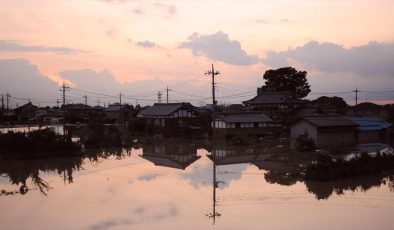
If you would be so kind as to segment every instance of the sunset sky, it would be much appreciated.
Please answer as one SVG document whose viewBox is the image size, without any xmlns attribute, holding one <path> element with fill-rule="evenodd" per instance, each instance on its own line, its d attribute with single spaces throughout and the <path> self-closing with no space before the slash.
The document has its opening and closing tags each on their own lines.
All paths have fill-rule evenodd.
<svg viewBox="0 0 394 230">
<path fill-rule="evenodd" d="M 97 104 L 98 100 L 105 103 L 113 102 L 121 91 L 124 96 L 124 101 L 129 103 L 151 104 L 157 100 L 157 92 L 170 87 L 170 102 L 190 100 L 195 106 L 210 102 L 210 78 L 203 75 L 213 62 L 221 74 L 218 78 L 217 89 L 218 101 L 222 103 L 239 103 L 255 96 L 256 87 L 263 85 L 263 74 L 267 69 L 290 66 L 307 71 L 312 90 L 309 99 L 317 98 L 323 93 L 342 93 L 337 95 L 345 98 L 349 104 L 354 104 L 354 93 L 348 93 L 357 87 L 364 92 L 359 95 L 362 101 L 374 101 L 380 103 L 392 103 L 394 99 L 394 1 L 191 1 L 129 1 L 125 0 L 37 1 L 5 1 L 0 2 L 0 94 L 12 94 L 11 102 L 21 104 L 30 99 L 39 105 L 52 105 L 60 98 L 59 85 L 65 80 L 73 89 L 67 93 L 69 103 L 82 102 L 85 91 L 97 93 L 88 95 L 90 104 Z"/>
</svg>

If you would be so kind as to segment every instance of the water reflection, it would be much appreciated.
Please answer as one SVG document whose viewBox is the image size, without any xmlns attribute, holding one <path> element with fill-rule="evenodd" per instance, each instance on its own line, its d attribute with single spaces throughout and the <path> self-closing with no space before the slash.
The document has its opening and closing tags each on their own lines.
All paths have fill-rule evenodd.
<svg viewBox="0 0 394 230">
<path fill-rule="evenodd" d="M 47 196 L 48 202 L 63 191 L 73 194 L 66 198 L 82 197 L 89 204 L 97 202 L 97 206 L 116 209 L 121 204 L 126 203 L 124 209 L 120 209 L 118 214 L 121 218 L 103 215 L 101 219 L 89 224 L 91 230 L 112 223 L 128 226 L 149 221 L 156 223 L 167 218 L 183 218 L 193 211 L 200 217 L 212 217 L 214 222 L 217 217 L 221 217 L 220 225 L 226 227 L 226 222 L 230 224 L 239 213 L 248 211 L 256 213 L 266 212 L 271 208 L 286 205 L 286 211 L 292 204 L 304 205 L 309 202 L 310 207 L 316 206 L 316 201 L 322 199 L 326 202 L 338 201 L 338 197 L 349 199 L 347 192 L 354 193 L 359 198 L 360 191 L 364 192 L 380 188 L 387 197 L 377 197 L 392 202 L 386 190 L 394 192 L 394 177 L 392 173 L 383 173 L 360 177 L 324 182 L 303 181 L 298 172 L 307 164 L 316 158 L 313 153 L 296 153 L 283 146 L 272 143 L 263 143 L 245 146 L 236 146 L 218 142 L 211 148 L 211 153 L 206 150 L 211 143 L 204 141 L 158 140 L 141 142 L 140 149 L 104 149 L 86 150 L 85 155 L 80 157 L 45 159 L 25 161 L 0 161 L 0 174 L 9 180 L 12 186 L 7 186 L 2 182 L 2 196 L 16 194 L 36 194 L 28 191 L 34 190 Z M 156 216 L 167 216 L 161 219 L 144 217 L 149 213 Z M 62 181 L 56 183 L 51 174 L 60 175 Z M 120 212 L 127 213 L 127 211 L 133 212 L 134 217 L 121 216 Z M 182 223 L 198 221 L 195 216 Z M 80 195 L 88 190 L 89 197 Z M 71 199 L 65 201 L 75 205 Z M 68 185 L 72 183 L 80 189 Z M 28 199 L 37 199 L 34 195 Z M 207 223 L 212 222 L 201 218 Z M 1 197 L 3 203 L 7 201 Z M 203 225 L 195 225 L 203 228 Z"/>
<path fill-rule="evenodd" d="M 143 153 L 141 157 L 153 163 L 157 166 L 161 166 L 184 170 L 190 165 L 201 157 L 197 155 L 197 145 L 190 143 L 177 143 L 174 141 L 157 141 L 152 143 L 143 145 Z"/>
</svg>

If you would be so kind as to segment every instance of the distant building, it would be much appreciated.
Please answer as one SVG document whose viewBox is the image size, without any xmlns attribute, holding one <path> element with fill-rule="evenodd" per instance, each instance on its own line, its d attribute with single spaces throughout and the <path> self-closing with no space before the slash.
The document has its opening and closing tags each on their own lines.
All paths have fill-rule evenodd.
<svg viewBox="0 0 394 230">
<path fill-rule="evenodd" d="M 188 131 L 189 127 L 195 125 L 197 120 L 197 113 L 194 106 L 189 103 L 183 102 L 185 103 L 157 103 L 141 111 L 137 116 L 147 119 L 147 124 L 149 128 L 156 132 L 162 133 L 166 135 L 177 135 L 181 132 Z"/>
<path fill-rule="evenodd" d="M 105 115 L 106 120 L 108 120 L 116 123 L 120 123 L 129 122 L 134 116 L 135 118 L 136 113 L 133 107 L 129 105 L 121 105 L 118 103 L 114 103 L 116 104 L 111 104 L 106 108 L 103 111 Z"/>
<path fill-rule="evenodd" d="M 358 124 L 357 140 L 359 144 L 372 143 L 382 143 L 380 142 L 386 143 L 388 140 L 390 132 L 390 128 L 392 127 L 392 124 L 387 122 L 380 118 L 376 117 L 368 117 L 358 116 L 356 117 L 349 117 L 349 119 Z"/>
<path fill-rule="evenodd" d="M 354 106 L 349 107 L 346 111 L 346 116 L 354 116 L 373 117 L 378 117 L 387 120 L 389 116 L 389 110 L 383 107 L 385 106 L 381 106 L 373 103 L 368 102 L 364 102 Z"/>
<path fill-rule="evenodd" d="M 80 121 L 78 122 L 85 120 L 89 117 L 90 114 L 94 113 L 94 109 L 91 106 L 79 103 L 77 104 L 70 104 L 62 105 L 61 108 L 63 110 L 67 121 Z"/>
<path fill-rule="evenodd" d="M 280 127 L 280 124 L 274 122 L 268 117 L 264 114 L 260 112 L 241 112 L 235 113 L 224 113 L 218 114 L 215 123 L 215 128 L 213 131 L 216 137 L 220 139 L 226 139 L 228 140 L 238 136 L 247 137 L 254 137 L 263 136 L 270 132 L 272 128 L 276 128 Z"/>
<path fill-rule="evenodd" d="M 29 103 L 23 105 L 15 109 L 15 113 L 18 122 L 26 122 L 36 118 L 38 107 L 29 102 Z"/>
<path fill-rule="evenodd" d="M 249 100 L 243 102 L 249 110 L 261 111 L 268 116 L 274 120 L 285 121 L 290 113 L 295 109 L 299 107 L 304 104 L 304 101 L 300 99 L 294 97 L 290 91 L 281 91 L 277 92 L 263 92 L 255 97 Z"/>
<path fill-rule="evenodd" d="M 299 136 L 307 135 L 314 140 L 317 147 L 320 148 L 333 149 L 347 147 L 351 147 L 356 146 L 357 142 L 357 138 L 356 137 L 358 124 L 345 117 L 341 116 L 324 116 L 311 116 L 303 117 L 297 120 L 291 124 L 290 129 L 290 135 L 292 147 Z"/>
</svg>

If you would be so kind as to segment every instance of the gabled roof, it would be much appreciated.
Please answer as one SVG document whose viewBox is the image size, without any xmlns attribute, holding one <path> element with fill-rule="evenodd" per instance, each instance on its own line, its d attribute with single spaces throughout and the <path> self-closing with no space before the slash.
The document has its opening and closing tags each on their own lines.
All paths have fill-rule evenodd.
<svg viewBox="0 0 394 230">
<path fill-rule="evenodd" d="M 299 119 L 294 123 L 297 123 L 297 121 L 304 120 L 313 125 L 317 127 L 354 127 L 358 126 L 358 124 L 345 117 L 341 116 L 334 116 L 330 115 L 332 116 L 306 116 Z"/>
<path fill-rule="evenodd" d="M 260 122 L 258 123 L 265 122 L 272 122 L 272 119 L 271 119 L 264 114 L 260 112 L 241 112 L 237 113 L 227 113 L 219 114 L 218 118 L 222 120 L 227 123 L 231 123 L 252 122 Z"/>
<path fill-rule="evenodd" d="M 31 109 L 35 110 L 39 108 L 31 103 L 33 102 L 29 102 L 15 109 L 16 110 L 18 111 L 24 109 Z"/>
<path fill-rule="evenodd" d="M 88 109 L 89 110 L 93 108 L 91 106 L 79 103 L 80 104 L 67 104 L 63 106 L 62 104 L 62 109 L 71 110 L 84 110 Z"/>
<path fill-rule="evenodd" d="M 243 103 L 247 105 L 270 104 L 274 104 L 293 103 L 300 103 L 304 102 L 300 99 L 298 99 L 293 97 L 291 92 L 289 91 L 280 91 L 276 92 L 263 92 L 251 99 L 243 102 Z"/>
<path fill-rule="evenodd" d="M 103 110 L 105 112 L 118 112 L 126 108 L 128 106 L 124 105 L 121 105 L 118 103 L 114 104 L 112 104 L 108 106 L 108 107 Z"/>
<path fill-rule="evenodd" d="M 393 125 L 379 118 L 375 117 L 363 117 L 359 116 L 361 117 L 349 117 L 350 120 L 358 124 L 359 125 L 358 129 L 362 131 L 367 131 L 380 130 L 384 129 L 389 128 Z"/>
<path fill-rule="evenodd" d="M 154 105 L 147 108 L 141 111 L 139 115 L 146 116 L 165 116 L 169 115 L 173 112 L 181 108 L 187 108 L 191 109 L 195 108 L 189 103 L 155 103 Z"/>
</svg>

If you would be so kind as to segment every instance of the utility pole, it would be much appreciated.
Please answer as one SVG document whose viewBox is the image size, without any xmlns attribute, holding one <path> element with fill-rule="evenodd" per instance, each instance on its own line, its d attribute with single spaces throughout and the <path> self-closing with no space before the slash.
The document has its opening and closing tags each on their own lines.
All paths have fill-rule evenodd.
<svg viewBox="0 0 394 230">
<path fill-rule="evenodd" d="M 63 108 L 65 106 L 66 102 L 66 91 L 69 91 L 70 87 L 66 86 L 65 82 L 64 81 L 60 90 L 62 91 Z"/>
<path fill-rule="evenodd" d="M 167 99 L 166 97 L 167 101 L 166 99 L 167 105 L 169 102 L 169 91 L 173 91 L 172 90 L 168 88 L 168 85 L 166 89 L 166 93 Z"/>
<path fill-rule="evenodd" d="M 9 99 L 11 96 L 7 91 L 6 98 L 6 108 L 7 114 L 8 116 L 9 108 Z"/>
<path fill-rule="evenodd" d="M 98 107 L 100 107 L 100 99 L 98 99 L 97 104 Z"/>
<path fill-rule="evenodd" d="M 119 103 L 121 107 L 122 104 L 122 94 L 120 92 L 119 97 Z"/>
<path fill-rule="evenodd" d="M 88 104 L 88 98 L 86 94 L 84 95 L 85 103 L 85 111 L 86 117 L 88 114 L 88 107 L 87 102 Z"/>
<path fill-rule="evenodd" d="M 158 98 L 158 103 L 161 104 L 162 102 L 162 94 L 160 90 L 157 94 Z"/>
<path fill-rule="evenodd" d="M 1 110 L 4 110 L 4 95 L 2 93 L 2 101 Z"/>
<path fill-rule="evenodd" d="M 360 89 L 359 91 L 357 87 L 356 90 L 352 91 L 356 93 L 356 98 L 355 96 L 356 102 L 356 107 L 355 105 L 356 111 L 356 116 L 358 116 L 358 92 L 360 92 Z"/>
<path fill-rule="evenodd" d="M 59 107 L 59 104 L 60 102 L 58 98 L 56 101 L 56 106 Z"/>
<path fill-rule="evenodd" d="M 216 116 L 215 109 L 216 105 L 215 94 L 215 75 L 219 75 L 220 74 L 217 70 L 216 72 L 212 63 L 212 65 L 211 70 L 207 71 L 204 75 L 210 75 L 212 78 L 212 147 L 213 175 L 213 209 L 212 213 L 208 213 L 208 217 L 213 219 L 213 224 L 215 224 L 216 217 L 218 217 L 222 214 L 216 212 L 216 190 L 218 183 L 217 185 L 216 176 L 216 162 L 215 141 L 215 130 Z"/>
</svg>

